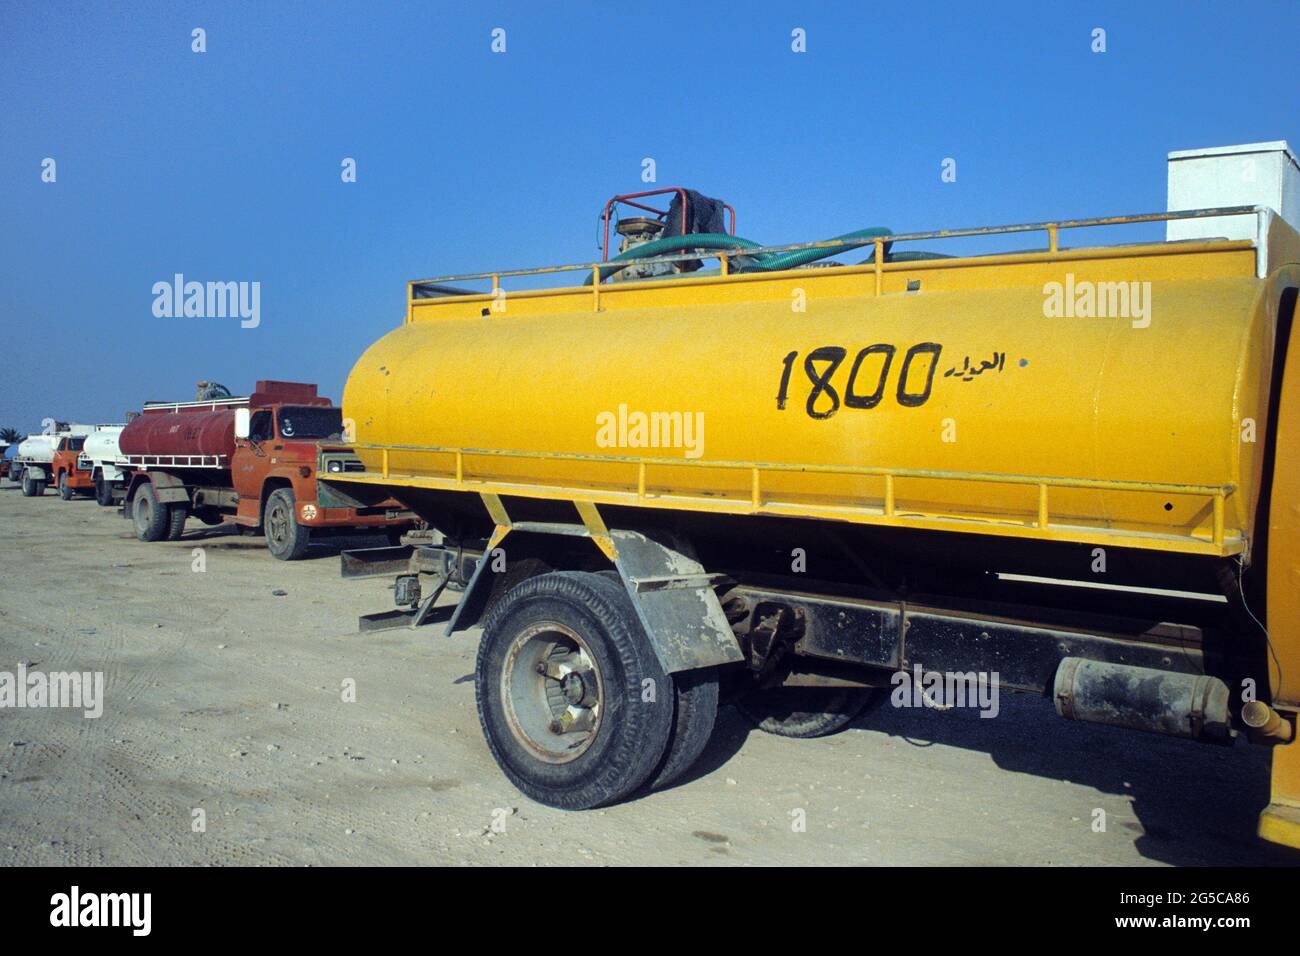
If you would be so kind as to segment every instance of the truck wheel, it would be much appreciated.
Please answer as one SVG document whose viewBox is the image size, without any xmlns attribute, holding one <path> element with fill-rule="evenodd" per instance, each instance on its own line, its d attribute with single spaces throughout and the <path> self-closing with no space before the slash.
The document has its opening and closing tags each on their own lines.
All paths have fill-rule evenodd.
<svg viewBox="0 0 1300 956">
<path fill-rule="evenodd" d="M 649 789 L 664 789 L 676 783 L 694 764 L 706 747 L 712 734 L 718 711 L 719 683 L 716 668 L 703 668 L 673 674 L 674 698 L 674 719 L 668 747 L 659 765 L 652 774 L 647 785 Z"/>
<path fill-rule="evenodd" d="M 310 540 L 311 529 L 298 523 L 296 519 L 296 503 L 292 489 L 280 488 L 272 492 L 266 503 L 263 519 L 267 548 L 273 556 L 281 560 L 297 560 L 306 553 Z"/>
<path fill-rule="evenodd" d="M 24 470 L 22 481 L 22 494 L 27 497 L 36 497 L 43 496 L 47 483 L 45 479 L 35 479 L 31 477 L 27 470 Z"/>
<path fill-rule="evenodd" d="M 759 729 L 775 735 L 794 738 L 813 738 L 832 734 L 846 727 L 867 705 L 872 693 L 870 688 L 775 687 L 765 690 L 753 691 L 736 701 L 737 709 Z"/>
<path fill-rule="evenodd" d="M 476 660 L 476 705 L 487 743 L 499 767 L 521 792 L 540 803 L 563 809 L 585 809 L 613 803 L 635 792 L 653 773 L 666 749 L 673 721 L 673 681 L 662 670 L 624 589 L 597 575 L 559 571 L 529 578 L 506 594 L 487 617 Z"/>
<path fill-rule="evenodd" d="M 664 789 L 676 783 L 701 755 L 711 737 L 718 711 L 720 688 L 717 672 L 710 667 L 677 673 L 673 676 L 674 694 L 674 722 L 666 752 L 647 783 L 647 789 Z M 596 573 L 623 588 L 621 578 L 616 570 L 608 569 Z"/>
<path fill-rule="evenodd" d="M 133 501 L 133 519 L 137 538 L 142 541 L 155 542 L 163 540 L 168 532 L 168 512 L 166 506 L 159 502 L 154 488 L 151 482 L 145 482 L 137 488 Z"/>
<path fill-rule="evenodd" d="M 176 541 L 181 539 L 188 516 L 188 508 L 181 504 L 169 504 L 167 508 L 167 526 L 166 541 Z"/>
<path fill-rule="evenodd" d="M 71 500 L 74 494 L 73 489 L 69 486 L 66 472 L 60 472 L 57 485 L 60 498 L 65 501 Z"/>
<path fill-rule="evenodd" d="M 95 500 L 101 506 L 108 507 L 113 504 L 112 486 L 110 482 L 106 482 L 100 475 L 95 478 Z"/>
</svg>

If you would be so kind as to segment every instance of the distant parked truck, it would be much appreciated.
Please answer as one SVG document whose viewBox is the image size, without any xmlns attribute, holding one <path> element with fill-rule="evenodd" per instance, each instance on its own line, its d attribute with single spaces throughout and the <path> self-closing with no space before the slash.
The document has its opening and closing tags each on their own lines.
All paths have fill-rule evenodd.
<svg viewBox="0 0 1300 956">
<path fill-rule="evenodd" d="M 107 426 L 86 437 L 84 446 L 79 455 L 77 464 L 79 472 L 90 475 L 96 501 L 99 505 L 107 507 L 122 499 L 125 479 L 129 471 L 122 457 L 119 445 L 119 438 L 124 426 Z"/>
<path fill-rule="evenodd" d="M 10 460 L 5 456 L 11 443 L 0 441 L 0 479 L 7 477 L 10 472 Z"/>
<path fill-rule="evenodd" d="M 11 466 L 11 478 L 22 486 L 23 495 L 29 497 L 42 496 L 51 481 L 59 482 L 59 467 L 69 468 L 63 462 L 67 462 L 66 453 L 71 452 L 75 463 L 75 456 L 86 436 L 103 426 L 57 422 L 50 433 L 29 436 L 19 444 L 14 461 Z"/>
<path fill-rule="evenodd" d="M 133 520 L 137 537 L 143 541 L 178 540 L 191 514 L 210 526 L 227 522 L 265 534 L 268 550 L 279 560 L 302 558 L 315 531 L 383 531 L 395 541 L 415 517 L 390 500 L 367 508 L 331 498 L 327 489 L 317 487 L 317 472 L 360 470 L 360 462 L 343 440 L 342 411 L 310 384 L 259 380 L 252 396 L 222 397 L 182 403 L 147 403 L 139 416 L 125 426 L 118 438 L 121 466 L 127 469 L 123 514 Z"/>
<path fill-rule="evenodd" d="M 91 459 L 86 455 L 86 450 L 107 441 L 115 448 L 117 436 L 124 426 L 120 425 L 95 425 L 90 433 L 84 436 L 70 436 L 63 439 L 56 450 L 52 463 L 52 478 L 63 500 L 69 500 L 79 495 L 100 497 L 99 484 L 95 477 Z"/>
</svg>

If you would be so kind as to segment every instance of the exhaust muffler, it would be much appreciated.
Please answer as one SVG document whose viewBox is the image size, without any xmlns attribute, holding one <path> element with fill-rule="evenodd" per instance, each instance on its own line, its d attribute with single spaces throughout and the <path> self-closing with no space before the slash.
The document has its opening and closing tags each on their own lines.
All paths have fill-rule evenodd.
<svg viewBox="0 0 1300 956">
<path fill-rule="evenodd" d="M 1229 687 L 1222 681 L 1210 676 L 1174 673 L 1148 668 L 1069 657 L 1062 660 L 1056 673 L 1053 692 L 1057 714 L 1068 719 L 1103 724 L 1192 739 L 1227 739 L 1231 734 Z"/>
</svg>

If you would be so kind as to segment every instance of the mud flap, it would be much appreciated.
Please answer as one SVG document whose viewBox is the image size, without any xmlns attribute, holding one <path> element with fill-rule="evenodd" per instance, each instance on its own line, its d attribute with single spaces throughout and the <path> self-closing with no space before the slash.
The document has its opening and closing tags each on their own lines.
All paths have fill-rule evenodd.
<svg viewBox="0 0 1300 956">
<path fill-rule="evenodd" d="M 188 505 L 190 501 L 190 495 L 181 479 L 165 472 L 152 471 L 147 474 L 154 487 L 158 502 L 165 504 L 183 503 Z"/>
<path fill-rule="evenodd" d="M 687 543 L 669 539 L 661 543 L 639 532 L 610 529 L 609 534 L 617 553 L 615 564 L 665 672 L 670 673 L 742 661 L 743 655 L 714 589 L 715 576 L 709 575 L 693 556 Z"/>
</svg>

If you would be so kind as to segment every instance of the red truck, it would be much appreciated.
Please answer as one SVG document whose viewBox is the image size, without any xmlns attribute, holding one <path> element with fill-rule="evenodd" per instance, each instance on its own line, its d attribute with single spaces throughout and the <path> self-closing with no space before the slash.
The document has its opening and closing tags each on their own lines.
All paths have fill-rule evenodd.
<svg viewBox="0 0 1300 956">
<path fill-rule="evenodd" d="M 332 494 L 316 475 L 361 470 L 361 463 L 343 440 L 342 411 L 310 384 L 259 380 L 252 395 L 177 403 L 148 403 L 118 436 L 123 466 L 129 469 L 122 515 L 133 520 L 137 537 L 143 541 L 178 540 L 191 515 L 212 526 L 228 522 L 265 535 L 268 549 L 279 560 L 302 558 L 315 531 L 383 531 L 394 541 L 413 523 L 414 515 L 390 499 L 366 503 Z"/>
</svg>

